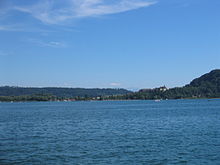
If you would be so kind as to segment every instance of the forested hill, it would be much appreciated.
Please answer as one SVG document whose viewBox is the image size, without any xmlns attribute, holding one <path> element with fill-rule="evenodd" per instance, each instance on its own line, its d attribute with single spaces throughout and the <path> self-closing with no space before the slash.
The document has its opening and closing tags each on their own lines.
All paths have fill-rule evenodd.
<svg viewBox="0 0 220 165">
<path fill-rule="evenodd" d="M 34 95 L 52 95 L 58 97 L 64 97 L 68 98 L 73 97 L 96 97 L 101 96 L 118 95 L 122 95 L 130 93 L 130 91 L 123 89 L 118 89 L 106 88 L 102 89 L 96 88 L 68 88 L 50 87 L 46 88 L 20 87 L 16 87 L 2 86 L 4 87 L 0 87 L 0 96 L 15 96 Z"/>
<path fill-rule="evenodd" d="M 47 101 L 61 99 L 71 98 L 75 100 L 130 100 L 139 99 L 143 100 L 158 99 L 172 99 L 195 98 L 220 98 L 220 69 L 217 69 L 205 74 L 200 77 L 195 79 L 189 84 L 182 87 L 171 88 L 169 89 L 164 86 L 162 87 L 151 89 L 142 89 L 137 92 L 131 92 L 127 90 L 123 89 L 96 89 L 74 88 L 33 88 L 11 87 L 0 87 L 0 101 Z"/>
<path fill-rule="evenodd" d="M 121 96 L 118 98 L 125 99 L 172 99 L 193 98 L 220 98 L 220 69 L 217 69 L 203 75 L 200 77 L 195 79 L 189 84 L 182 87 L 171 88 L 169 89 L 165 87 L 161 87 L 152 89 L 142 89 L 137 92 L 125 95 L 123 98 Z"/>
<path fill-rule="evenodd" d="M 219 90 L 220 86 L 220 69 L 215 69 L 217 70 L 214 70 L 209 73 L 205 74 L 200 77 L 195 79 L 188 85 L 186 86 L 193 87 L 201 87 L 214 89 L 212 88 L 218 88 Z"/>
</svg>

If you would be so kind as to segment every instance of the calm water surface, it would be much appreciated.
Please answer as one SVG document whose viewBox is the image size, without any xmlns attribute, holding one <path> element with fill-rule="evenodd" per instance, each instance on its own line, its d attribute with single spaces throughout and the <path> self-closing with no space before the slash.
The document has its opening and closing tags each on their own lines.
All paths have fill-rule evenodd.
<svg viewBox="0 0 220 165">
<path fill-rule="evenodd" d="M 64 164 L 71 165 L 80 164 L 85 165 L 90 164 L 94 165 L 105 164 L 122 164 L 171 165 L 175 164 L 182 165 L 220 165 L 220 99 L 212 100 L 170 100 L 158 102 L 150 101 L 114 101 L 92 102 L 41 102 L 19 103 L 0 103 L 0 165 L 60 165 Z"/>
</svg>

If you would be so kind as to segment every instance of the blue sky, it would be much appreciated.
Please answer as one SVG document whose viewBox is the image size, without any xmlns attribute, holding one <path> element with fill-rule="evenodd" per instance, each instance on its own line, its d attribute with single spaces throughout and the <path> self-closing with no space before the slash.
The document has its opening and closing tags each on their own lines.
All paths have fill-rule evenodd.
<svg viewBox="0 0 220 165">
<path fill-rule="evenodd" d="M 21 86 L 34 86 L 38 87 L 51 86 L 74 87 L 102 87 L 136 89 L 157 87 L 163 85 L 170 87 L 182 86 L 188 83 L 194 78 L 206 73 L 215 68 L 220 68 L 220 0 L 174 0 L 64 0 L 60 1 L 54 0 L 0 0 L 0 85 Z"/>
</svg>

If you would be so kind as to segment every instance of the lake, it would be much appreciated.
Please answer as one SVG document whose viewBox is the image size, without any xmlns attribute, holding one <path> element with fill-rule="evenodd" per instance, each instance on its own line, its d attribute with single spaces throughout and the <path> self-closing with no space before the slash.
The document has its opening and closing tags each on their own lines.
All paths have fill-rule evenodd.
<svg viewBox="0 0 220 165">
<path fill-rule="evenodd" d="M 85 165 L 89 164 L 94 165 L 104 164 L 125 165 L 143 164 L 150 165 L 172 165 L 176 164 L 181 165 L 220 165 L 220 99 L 203 99 L 199 100 L 166 100 L 158 102 L 152 101 L 104 101 L 82 102 L 37 102 L 15 103 L 0 103 L 0 165 Z"/>
</svg>

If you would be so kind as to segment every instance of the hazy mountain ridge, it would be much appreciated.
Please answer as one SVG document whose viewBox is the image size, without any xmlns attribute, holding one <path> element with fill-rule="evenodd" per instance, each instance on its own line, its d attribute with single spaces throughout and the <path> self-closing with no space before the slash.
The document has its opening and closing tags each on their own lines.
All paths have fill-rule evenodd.
<svg viewBox="0 0 220 165">
<path fill-rule="evenodd" d="M 210 72 L 201 76 L 201 77 L 195 79 L 187 86 L 196 87 L 204 87 L 202 86 L 206 87 L 210 85 L 213 87 L 213 86 L 218 87 L 220 87 L 220 69 L 215 69 L 217 70 L 213 70 Z"/>
<path fill-rule="evenodd" d="M 189 98 L 215 98 L 220 97 L 220 69 L 215 69 L 217 70 L 213 70 L 210 72 L 205 74 L 200 77 L 193 80 L 187 85 L 183 87 L 180 87 L 168 89 L 164 87 L 157 88 L 150 90 L 143 90 L 143 89 L 136 93 L 135 94 L 139 95 L 143 98 L 148 99 L 170 99 Z"/>
<path fill-rule="evenodd" d="M 88 97 L 106 96 L 111 95 L 122 95 L 130 93 L 128 90 L 119 88 L 120 89 L 106 88 L 101 89 L 99 88 L 71 88 L 51 87 L 40 88 L 30 87 L 18 87 L 2 86 L 4 87 L 0 87 L 0 96 L 13 96 L 32 95 L 44 95 L 48 94 L 53 95 L 59 97 L 78 97 L 76 96 L 83 97 L 85 96 Z"/>
<path fill-rule="evenodd" d="M 4 87 L 0 87 L 0 101 L 49 101 L 69 99 L 70 100 L 143 100 L 166 99 L 173 99 L 196 98 L 220 98 L 220 69 L 216 69 L 193 80 L 188 84 L 182 87 L 171 88 L 169 89 L 164 86 L 162 87 L 151 89 L 142 89 L 137 92 L 132 92 L 125 89 L 114 89 L 108 88 L 104 89 L 94 88 L 89 89 L 81 88 L 58 88 L 54 87 L 44 88 L 33 88 L 11 87 L 6 86 Z"/>
</svg>

